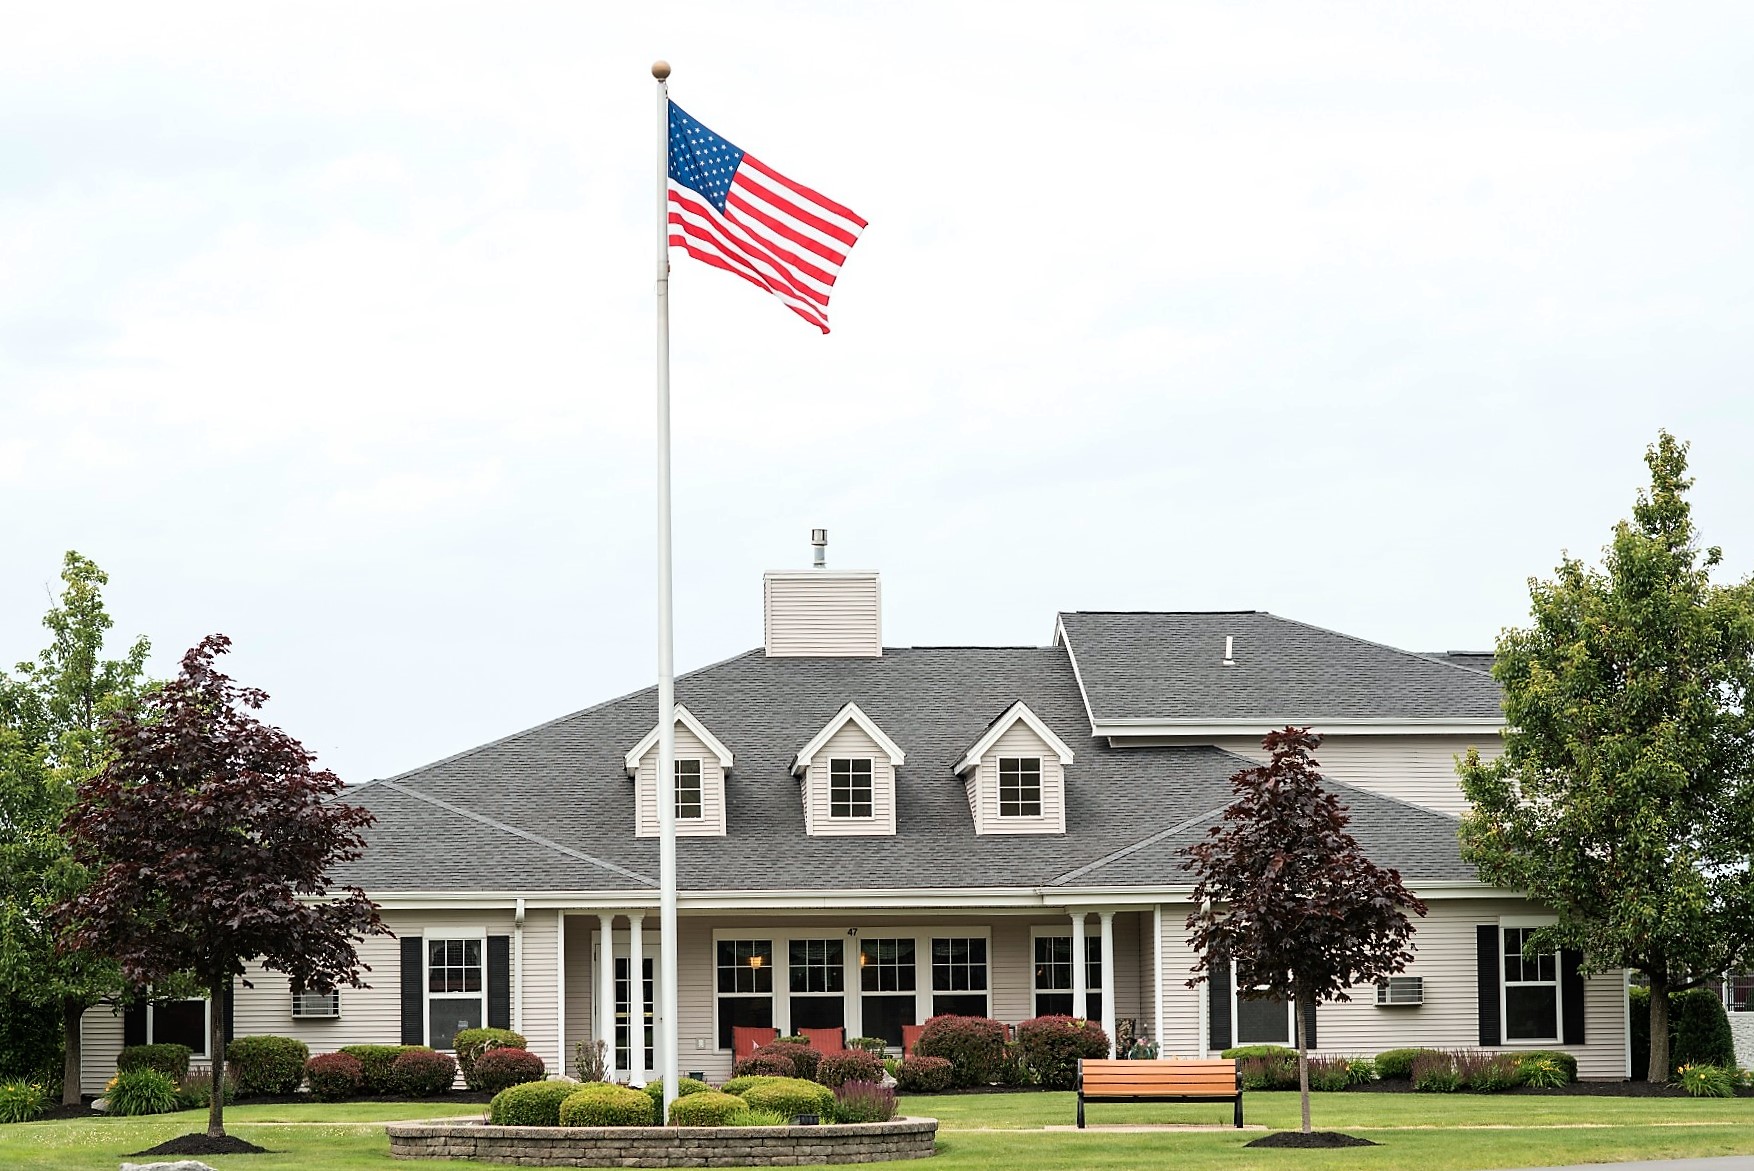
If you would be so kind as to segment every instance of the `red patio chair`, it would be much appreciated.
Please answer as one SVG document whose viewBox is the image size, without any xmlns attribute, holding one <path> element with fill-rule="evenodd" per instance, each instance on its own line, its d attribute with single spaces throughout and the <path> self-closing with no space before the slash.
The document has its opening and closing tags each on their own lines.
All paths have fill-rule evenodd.
<svg viewBox="0 0 1754 1171">
<path fill-rule="evenodd" d="M 916 1045 L 925 1028 L 923 1025 L 902 1025 L 902 1052 L 904 1057 L 911 1056 Z"/>
<path fill-rule="evenodd" d="M 805 1037 L 811 1049 L 823 1055 L 838 1053 L 845 1049 L 845 1039 L 846 1031 L 844 1027 L 832 1027 L 828 1028 L 805 1028 L 797 1030 L 799 1035 Z"/>
<path fill-rule="evenodd" d="M 733 1026 L 733 1061 L 739 1061 L 750 1056 L 760 1047 L 775 1040 L 779 1035 L 777 1028 Z"/>
</svg>

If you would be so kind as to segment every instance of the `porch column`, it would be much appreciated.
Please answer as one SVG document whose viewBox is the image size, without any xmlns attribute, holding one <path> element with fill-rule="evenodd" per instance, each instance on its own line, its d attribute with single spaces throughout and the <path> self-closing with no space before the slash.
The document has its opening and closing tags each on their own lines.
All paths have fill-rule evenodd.
<svg viewBox="0 0 1754 1171">
<path fill-rule="evenodd" d="M 1116 1016 L 1114 964 L 1113 928 L 1114 910 L 1099 911 L 1100 936 L 1101 986 L 1099 990 L 1102 998 L 1102 1027 L 1109 1038 L 1111 1058 L 1116 1056 Z"/>
<path fill-rule="evenodd" d="M 1073 1008 L 1071 1015 L 1075 1018 L 1084 1019 L 1087 1015 L 1086 917 L 1088 912 L 1080 910 L 1071 913 L 1072 929 L 1072 952 Z"/>
<path fill-rule="evenodd" d="M 643 1087 L 646 1083 L 644 1029 L 645 1008 L 643 982 L 643 912 L 629 912 L 630 932 L 629 957 L 630 981 L 629 1019 L 630 1038 L 629 1073 L 632 1086 Z"/>
<path fill-rule="evenodd" d="M 599 970 L 597 996 L 598 1038 L 604 1041 L 606 1048 L 605 1080 L 612 1080 L 616 1073 L 615 1012 L 615 984 L 613 934 L 614 914 L 600 914 L 600 946 L 598 966 Z"/>
</svg>

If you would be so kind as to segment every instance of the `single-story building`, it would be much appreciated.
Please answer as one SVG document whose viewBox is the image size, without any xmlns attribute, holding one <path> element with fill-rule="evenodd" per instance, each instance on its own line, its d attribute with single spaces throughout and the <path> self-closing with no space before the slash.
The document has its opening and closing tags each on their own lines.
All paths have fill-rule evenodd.
<svg viewBox="0 0 1754 1171">
<path fill-rule="evenodd" d="M 1623 973 L 1581 978 L 1573 954 L 1522 957 L 1523 934 L 1551 918 L 1516 892 L 1485 887 L 1458 853 L 1456 754 L 1499 751 L 1502 700 L 1481 656 L 1411 653 L 1260 612 L 1062 612 L 1046 646 L 885 648 L 877 574 L 815 569 L 764 576 L 764 646 L 682 676 L 676 686 L 681 1068 L 728 1077 L 735 1026 L 834 1027 L 900 1044 L 902 1027 L 948 1011 L 1016 1022 L 1043 1013 L 1074 1013 L 1157 1040 L 1164 1055 L 1201 1055 L 1242 1043 L 1291 1041 L 1288 1006 L 1239 997 L 1228 977 L 1192 989 L 1184 850 L 1221 817 L 1235 772 L 1262 758 L 1261 735 L 1286 724 L 1310 725 L 1328 737 L 1317 756 L 1371 858 L 1398 871 L 1429 907 L 1406 975 L 1316 1010 L 1313 1039 L 1319 1053 L 1367 1054 L 1402 1045 L 1566 1049 L 1585 1078 L 1625 1078 L 1630 1057 Z M 517 1028 L 554 1071 L 571 1070 L 576 1044 L 611 1037 L 617 1073 L 648 1078 L 658 919 L 655 691 L 645 689 L 349 792 L 376 815 L 365 856 L 339 876 L 368 890 L 396 935 L 364 942 L 371 988 L 294 998 L 284 977 L 260 972 L 236 992 L 231 1032 L 296 1035 L 318 1053 L 356 1042 L 449 1044 L 458 1028 L 486 1023 Z M 123 1042 L 181 1040 L 204 1052 L 204 1001 L 87 1015 L 84 1084 L 100 1089 Z"/>
</svg>

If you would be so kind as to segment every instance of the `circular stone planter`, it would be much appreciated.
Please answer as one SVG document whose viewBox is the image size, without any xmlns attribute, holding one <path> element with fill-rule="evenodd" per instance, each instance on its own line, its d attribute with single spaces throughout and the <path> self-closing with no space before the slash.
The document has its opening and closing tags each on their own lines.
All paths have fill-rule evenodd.
<svg viewBox="0 0 1754 1171">
<path fill-rule="evenodd" d="M 391 1154 L 396 1158 L 469 1159 L 532 1166 L 571 1167 L 730 1167 L 847 1164 L 930 1157 L 935 1154 L 935 1118 L 898 1118 L 889 1122 L 771 1127 L 541 1127 L 499 1126 L 463 1121 L 388 1123 Z"/>
</svg>

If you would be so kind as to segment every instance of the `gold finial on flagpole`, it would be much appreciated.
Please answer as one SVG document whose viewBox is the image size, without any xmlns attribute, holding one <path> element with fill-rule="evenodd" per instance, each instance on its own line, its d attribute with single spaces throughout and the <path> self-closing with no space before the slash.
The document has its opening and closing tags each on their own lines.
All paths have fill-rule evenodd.
<svg viewBox="0 0 1754 1171">
<path fill-rule="evenodd" d="M 651 68 L 651 72 L 655 79 L 662 81 L 666 80 L 670 74 L 671 68 L 668 62 L 660 59 L 654 62 Z"/>
</svg>

